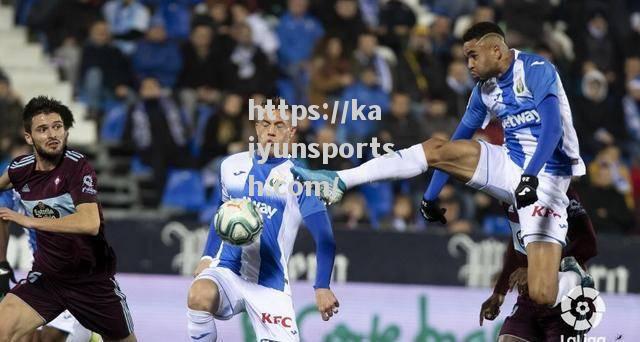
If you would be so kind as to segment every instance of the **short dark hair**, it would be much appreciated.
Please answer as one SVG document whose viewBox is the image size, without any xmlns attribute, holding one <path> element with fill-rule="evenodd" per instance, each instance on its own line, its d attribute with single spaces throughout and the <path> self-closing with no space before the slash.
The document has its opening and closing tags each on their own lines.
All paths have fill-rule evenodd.
<svg viewBox="0 0 640 342">
<path fill-rule="evenodd" d="M 55 99 L 44 96 L 39 96 L 31 99 L 24 108 L 23 115 L 23 123 L 25 131 L 31 133 L 32 117 L 42 114 L 56 113 L 61 116 L 64 126 L 67 130 L 73 126 L 74 120 L 73 115 L 69 108 L 61 103 L 61 102 Z"/>
<path fill-rule="evenodd" d="M 481 22 L 475 24 L 468 29 L 464 34 L 462 39 L 464 43 L 475 39 L 479 39 L 488 34 L 492 33 L 497 34 L 504 38 L 506 37 L 502 29 L 496 24 L 492 22 Z"/>
</svg>

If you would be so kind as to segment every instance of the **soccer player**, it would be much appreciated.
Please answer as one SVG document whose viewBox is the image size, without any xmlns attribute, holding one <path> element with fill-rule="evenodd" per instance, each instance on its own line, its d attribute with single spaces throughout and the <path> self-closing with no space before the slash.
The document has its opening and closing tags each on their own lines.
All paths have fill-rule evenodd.
<svg viewBox="0 0 640 342">
<path fill-rule="evenodd" d="M 114 278 L 115 268 L 115 255 L 105 238 L 102 212 L 97 200 L 97 182 L 95 172 L 83 155 L 67 148 L 68 131 L 74 121 L 71 111 L 58 101 L 41 96 L 30 100 L 23 111 L 24 133 L 26 142 L 33 147 L 33 154 L 16 158 L 0 178 L 0 189 L 15 189 L 19 194 L 27 215 L 20 214 L 8 208 L 0 208 L 0 219 L 36 230 L 37 246 L 32 271 L 4 297 L 0 305 L 0 341 L 13 341 L 54 319 L 67 309 L 85 327 L 100 334 L 107 341 L 135 341 L 132 322 L 125 297 Z"/>
<path fill-rule="evenodd" d="M 526 274 L 527 262 L 526 254 L 520 234 L 520 226 L 518 217 L 513 206 L 505 206 L 506 212 L 509 219 L 513 235 L 513 243 L 508 244 L 504 257 L 504 264 L 494 288 L 493 293 L 482 305 L 480 315 L 480 326 L 484 319 L 494 320 L 498 315 L 508 289 L 517 287 L 519 294 L 512 313 L 505 321 L 501 328 L 499 342 L 540 341 L 558 341 L 577 336 L 577 332 L 560 317 L 562 313 L 559 305 L 552 308 L 535 304 L 527 294 L 527 278 Z M 594 287 L 590 276 L 585 277 L 582 268 L 588 260 L 597 255 L 597 248 L 595 232 L 588 215 L 582 206 L 578 194 L 570 187 L 567 193 L 571 205 L 567 208 L 568 220 L 567 244 L 562 253 L 564 258 L 561 264 L 561 270 L 568 273 L 564 280 L 572 277 L 577 279 L 582 278 L 582 286 Z M 575 281 L 560 282 L 559 287 L 571 287 Z M 569 292 L 570 288 L 562 292 Z"/>
<path fill-rule="evenodd" d="M 476 189 L 483 191 L 501 201 L 516 206 L 522 229 L 522 236 L 528 259 L 528 285 L 530 298 L 536 303 L 553 305 L 558 304 L 564 294 L 558 292 L 559 268 L 567 227 L 566 207 L 569 203 L 566 193 L 572 176 L 585 175 L 585 166 L 579 154 L 578 142 L 568 101 L 560 79 L 554 66 L 542 57 L 509 48 L 505 43 L 503 31 L 494 23 L 482 22 L 474 25 L 463 35 L 463 51 L 472 75 L 479 80 L 474 88 L 464 115 L 450 141 L 433 138 L 422 143 L 371 160 L 355 168 L 339 171 L 293 169 L 294 174 L 305 180 L 328 182 L 323 191 L 323 198 L 329 202 L 339 200 L 346 189 L 365 183 L 386 179 L 410 178 L 424 172 L 430 167 L 437 169 L 421 203 L 421 212 L 427 220 L 445 222 L 444 211 L 437 202 L 438 195 L 450 175 Z M 505 138 L 503 147 L 471 139 L 476 130 L 487 125 L 492 115 L 501 120 Z M 339 178 L 337 190 L 331 185 L 335 177 Z"/>
<path fill-rule="evenodd" d="M 45 341 L 52 342 L 56 341 L 63 342 L 88 342 L 91 338 L 92 332 L 85 328 L 67 311 L 65 311 L 53 320 L 43 327 L 41 331 L 35 331 L 37 338 L 30 338 L 27 340 Z M 0 276 L 0 301 L 9 291 L 10 287 L 9 281 L 11 280 L 16 283 L 11 267 L 6 259 L 7 255 L 7 248 L 9 237 L 8 221 L 0 220 L 0 248 L 0 260 L 0 269 L 7 270 L 4 277 Z M 8 191 L 0 192 L 0 207 L 9 208 L 18 212 L 24 212 L 20 206 L 19 195 L 14 189 L 13 191 Z M 29 243 L 34 252 L 36 248 L 35 233 L 31 230 L 25 229 L 29 235 Z"/>
<path fill-rule="evenodd" d="M 299 195 L 284 189 L 292 189 L 293 176 L 290 171 L 293 161 L 273 153 L 277 146 L 278 151 L 285 151 L 283 146 L 290 144 L 297 128 L 291 126 L 290 115 L 284 118 L 276 111 L 255 122 L 258 143 L 266 149 L 261 153 L 242 152 L 230 156 L 223 161 L 220 169 L 222 198 L 223 202 L 234 198 L 250 198 L 263 214 L 264 227 L 259 240 L 247 246 L 241 247 L 221 242 L 212 224 L 202 261 L 188 294 L 188 331 L 191 341 L 217 341 L 217 334 L 214 319 L 227 320 L 243 311 L 247 311 L 258 341 L 296 341 L 300 339 L 293 307 L 287 265 L 300 224 L 304 222 L 315 241 L 317 257 L 317 270 L 314 288 L 318 310 L 325 321 L 338 312 L 339 302 L 329 287 L 335 253 L 335 245 L 330 221 L 324 204 L 317 196 L 309 196 L 304 192 Z M 265 185 L 261 194 L 256 181 Z M 265 151 L 270 151 L 269 156 L 264 161 Z"/>
</svg>

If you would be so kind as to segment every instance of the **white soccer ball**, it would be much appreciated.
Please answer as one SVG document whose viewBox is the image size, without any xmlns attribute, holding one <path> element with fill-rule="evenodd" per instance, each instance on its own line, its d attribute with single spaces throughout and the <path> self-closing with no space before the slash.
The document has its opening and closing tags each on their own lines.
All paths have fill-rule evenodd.
<svg viewBox="0 0 640 342">
<path fill-rule="evenodd" d="M 263 227 L 263 220 L 261 215 L 256 209 L 253 203 L 248 199 L 232 199 L 223 203 L 218 210 L 214 218 L 214 224 L 216 232 L 222 240 L 231 244 L 240 246 L 249 245 L 257 239 L 262 231 Z"/>
</svg>

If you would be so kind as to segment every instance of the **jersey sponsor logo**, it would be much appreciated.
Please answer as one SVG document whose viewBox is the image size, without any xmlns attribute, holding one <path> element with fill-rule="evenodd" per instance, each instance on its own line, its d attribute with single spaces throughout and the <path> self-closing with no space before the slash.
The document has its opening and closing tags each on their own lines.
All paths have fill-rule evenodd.
<svg viewBox="0 0 640 342">
<path fill-rule="evenodd" d="M 535 111 L 527 111 L 517 114 L 513 115 L 509 115 L 502 119 L 502 125 L 504 129 L 511 128 L 517 128 L 517 127 L 532 123 L 540 123 L 540 118 L 539 114 Z"/>
<path fill-rule="evenodd" d="M 561 216 L 560 214 L 555 212 L 553 209 L 544 207 L 545 206 L 534 206 L 533 213 L 532 211 L 532 216 L 547 217 L 551 216 L 556 218 L 560 218 Z"/>
<path fill-rule="evenodd" d="M 262 322 L 265 323 L 271 324 L 280 325 L 286 328 L 291 328 L 292 324 L 292 318 L 291 317 L 283 316 L 273 316 L 269 313 L 262 313 Z"/>
<path fill-rule="evenodd" d="M 254 200 L 253 200 L 249 197 L 245 196 L 244 198 L 249 199 L 251 200 L 255 207 L 258 212 L 265 215 L 270 219 L 277 213 L 278 209 L 271 206 L 265 203 Z"/>
<path fill-rule="evenodd" d="M 91 175 L 85 175 L 83 178 L 83 183 L 82 192 L 85 193 L 92 195 L 94 195 L 98 192 L 94 189 L 93 179 Z"/>
<path fill-rule="evenodd" d="M 42 202 L 38 202 L 38 204 L 33 208 L 32 213 L 33 217 L 38 218 L 60 218 L 60 213 L 55 209 Z"/>
</svg>

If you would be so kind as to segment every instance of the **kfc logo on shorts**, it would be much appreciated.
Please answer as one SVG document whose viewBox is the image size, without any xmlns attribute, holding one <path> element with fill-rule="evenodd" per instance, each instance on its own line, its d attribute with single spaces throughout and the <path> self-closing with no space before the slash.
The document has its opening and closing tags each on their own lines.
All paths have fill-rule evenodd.
<svg viewBox="0 0 640 342">
<path fill-rule="evenodd" d="M 272 316 L 271 314 L 267 313 L 262 313 L 262 322 L 271 324 L 280 325 L 286 328 L 291 328 L 292 324 L 292 318 L 284 316 Z"/>
<path fill-rule="evenodd" d="M 553 209 L 544 207 L 542 206 L 534 206 L 533 213 L 532 211 L 532 216 L 549 217 L 551 216 L 555 218 L 561 218 L 560 214 L 555 212 Z"/>
</svg>

